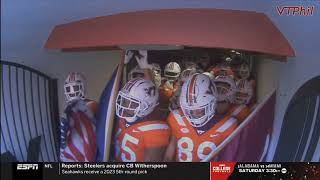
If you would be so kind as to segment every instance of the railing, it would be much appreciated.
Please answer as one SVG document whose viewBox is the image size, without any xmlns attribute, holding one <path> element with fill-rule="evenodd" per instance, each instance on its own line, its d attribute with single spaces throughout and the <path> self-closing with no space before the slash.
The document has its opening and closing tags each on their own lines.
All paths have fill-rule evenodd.
<svg viewBox="0 0 320 180">
<path fill-rule="evenodd" d="M 18 161 L 58 161 L 58 144 L 57 134 L 58 122 L 57 80 L 51 78 L 45 74 L 26 66 L 11 62 L 1 61 L 1 146 L 1 158 L 3 158 L 3 153 L 10 154 Z"/>
</svg>

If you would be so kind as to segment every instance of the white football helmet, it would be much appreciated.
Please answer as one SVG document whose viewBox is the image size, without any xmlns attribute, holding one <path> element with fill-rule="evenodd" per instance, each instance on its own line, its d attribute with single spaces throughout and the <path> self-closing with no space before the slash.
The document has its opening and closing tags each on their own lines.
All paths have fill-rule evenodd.
<svg viewBox="0 0 320 180">
<path fill-rule="evenodd" d="M 216 88 L 208 76 L 201 74 L 195 74 L 189 78 L 183 85 L 181 91 L 180 97 L 179 97 L 181 109 L 188 120 L 193 127 L 200 127 L 204 125 L 215 115 L 216 103 Z"/>
<path fill-rule="evenodd" d="M 196 73 L 196 69 L 194 68 L 189 68 L 191 69 L 187 69 L 183 70 L 180 76 L 180 80 L 183 82 L 187 81 L 187 79 L 191 76 Z"/>
<path fill-rule="evenodd" d="M 81 73 L 75 72 L 71 72 L 67 77 L 64 84 L 64 93 L 68 102 L 69 102 L 76 99 L 85 99 L 86 86 L 86 82 L 85 78 Z"/>
<path fill-rule="evenodd" d="M 253 88 L 250 82 L 251 81 L 249 81 L 245 79 L 241 79 L 241 80 L 236 81 L 236 91 L 234 101 L 235 104 L 248 104 L 250 101 L 253 95 Z"/>
<path fill-rule="evenodd" d="M 178 63 L 174 62 L 172 62 L 168 63 L 165 67 L 164 72 L 164 76 L 169 80 L 176 80 L 179 76 L 181 72 L 181 69 Z"/>
<path fill-rule="evenodd" d="M 229 76 L 218 76 L 214 78 L 214 82 L 216 86 L 217 90 L 217 100 L 220 101 L 224 101 L 233 102 L 234 96 L 236 91 L 236 87 L 235 82 L 233 78 Z"/>
<path fill-rule="evenodd" d="M 142 69 L 138 66 L 134 67 L 129 73 L 128 81 L 129 80 L 136 78 L 143 77 L 144 77 L 144 70 Z"/>
<path fill-rule="evenodd" d="M 239 76 L 241 79 L 248 79 L 250 76 L 250 68 L 248 64 L 246 63 L 242 63 L 239 68 L 238 70 Z"/>
<path fill-rule="evenodd" d="M 124 86 L 119 92 L 117 97 L 116 108 L 116 113 L 118 117 L 123 118 L 129 123 L 135 122 L 138 118 L 142 118 L 150 114 L 158 104 L 159 97 L 159 93 L 152 81 L 141 78 L 136 78 L 127 82 Z"/>
</svg>

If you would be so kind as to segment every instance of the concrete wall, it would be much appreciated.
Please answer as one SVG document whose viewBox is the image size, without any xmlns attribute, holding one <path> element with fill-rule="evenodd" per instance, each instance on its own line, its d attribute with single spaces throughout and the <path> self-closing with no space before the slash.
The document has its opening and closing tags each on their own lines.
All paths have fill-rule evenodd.
<svg viewBox="0 0 320 180">
<path fill-rule="evenodd" d="M 289 58 L 287 63 L 265 63 L 264 68 L 266 71 L 275 72 L 268 75 L 269 79 L 278 79 L 277 86 L 277 100 L 275 116 L 275 121 L 273 131 L 274 132 L 272 137 L 270 151 L 267 156 L 267 160 L 271 161 L 273 157 L 279 137 L 282 123 L 286 109 L 294 93 L 308 80 L 320 74 L 320 61 L 319 57 L 320 43 L 320 20 L 319 3 L 311 1 L 273 1 L 266 10 L 266 13 L 280 30 L 286 37 L 296 51 L 296 57 L 292 58 Z M 314 5 L 316 10 L 313 16 L 279 16 L 276 10 L 276 6 L 301 5 L 306 7 Z"/>
</svg>

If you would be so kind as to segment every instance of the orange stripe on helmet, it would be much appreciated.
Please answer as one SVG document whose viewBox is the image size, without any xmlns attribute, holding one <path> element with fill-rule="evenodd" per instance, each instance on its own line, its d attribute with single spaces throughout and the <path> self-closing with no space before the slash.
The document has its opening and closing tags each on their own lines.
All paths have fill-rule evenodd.
<svg viewBox="0 0 320 180">
<path fill-rule="evenodd" d="M 69 77 L 69 82 L 75 81 L 74 80 L 75 78 L 74 77 L 75 75 L 74 74 L 76 73 L 72 72 Z"/>
<path fill-rule="evenodd" d="M 197 75 L 193 76 L 188 87 L 188 100 L 189 104 L 192 104 L 192 100 L 194 100 L 195 88 L 196 76 Z"/>
</svg>

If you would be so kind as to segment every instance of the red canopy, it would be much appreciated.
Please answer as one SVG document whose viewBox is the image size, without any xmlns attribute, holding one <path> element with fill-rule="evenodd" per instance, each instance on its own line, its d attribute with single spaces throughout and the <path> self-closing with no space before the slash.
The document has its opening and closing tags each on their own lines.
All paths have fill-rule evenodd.
<svg viewBox="0 0 320 180">
<path fill-rule="evenodd" d="M 287 40 L 266 15 L 261 13 L 235 10 L 201 9 L 171 9 L 169 10 L 153 10 L 124 13 L 82 20 L 56 26 L 50 35 L 49 39 L 46 43 L 45 48 L 50 49 L 77 50 L 88 50 L 93 49 L 102 50 L 119 49 L 120 46 L 140 45 L 145 46 L 166 45 L 173 46 L 177 45 L 189 47 L 218 48 L 222 48 L 242 50 L 284 57 L 296 55 Z"/>
</svg>

